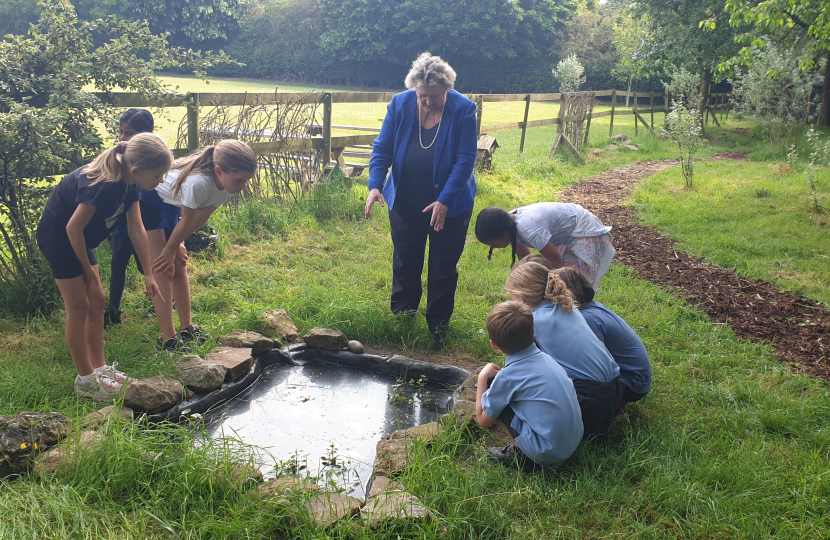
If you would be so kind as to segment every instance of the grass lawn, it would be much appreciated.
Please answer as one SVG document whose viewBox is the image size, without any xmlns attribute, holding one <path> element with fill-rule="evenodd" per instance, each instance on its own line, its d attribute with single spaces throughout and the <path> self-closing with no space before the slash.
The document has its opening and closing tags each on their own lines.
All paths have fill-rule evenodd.
<svg viewBox="0 0 830 540">
<path fill-rule="evenodd" d="M 600 538 L 825 537 L 830 526 L 826 510 L 830 496 L 830 393 L 825 383 L 792 372 L 774 360 L 771 348 L 737 339 L 727 325 L 713 326 L 706 316 L 619 266 L 613 265 L 597 298 L 623 316 L 642 337 L 651 356 L 655 376 L 652 392 L 613 425 L 610 444 L 601 448 L 583 444 L 560 470 L 526 476 L 487 462 L 484 451 L 467 432 L 450 431 L 423 452 L 413 451 L 413 465 L 403 476 L 404 485 L 436 513 L 435 522 L 367 531 L 346 521 L 325 532 L 306 524 L 289 528 L 289 508 L 259 499 L 226 479 L 230 464 L 252 459 L 256 451 L 232 440 L 202 442 L 197 431 L 175 426 L 150 431 L 139 424 L 109 430 L 102 448 L 82 454 L 77 465 L 46 479 L 0 480 L 0 538 L 506 538 Z M 335 328 L 364 343 L 426 352 L 431 340 L 422 316 L 413 325 L 396 330 L 389 308 L 392 251 L 386 210 L 375 207 L 371 220 L 362 220 L 365 181 L 340 181 L 320 189 L 294 208 L 250 202 L 234 212 L 221 211 L 211 220 L 223 238 L 216 253 L 190 259 L 194 319 L 214 337 L 238 328 L 252 328 L 261 310 L 284 307 L 303 331 L 317 325 Z M 0 318 L 0 414 L 55 410 L 77 419 L 97 406 L 72 396 L 73 366 L 63 339 L 63 312 L 59 310 L 44 318 Z M 518 132 L 500 132 L 493 174 L 478 174 L 477 209 L 493 205 L 508 207 L 555 198 L 564 187 L 606 169 L 638 160 L 677 157 L 673 146 L 639 131 L 640 151 L 603 152 L 581 165 L 546 158 L 556 130 L 539 127 L 529 131 L 525 155 L 518 156 Z M 689 194 L 671 187 L 680 183 L 673 170 L 658 176 L 637 194 L 646 220 L 661 216 L 657 210 L 700 196 L 725 198 L 733 188 L 742 204 L 786 204 L 802 211 L 797 179 L 770 178 L 768 164 L 699 163 L 697 189 Z M 461 262 L 457 302 L 448 341 L 448 350 L 488 361 L 501 361 L 481 331 L 491 305 L 508 298 L 502 287 L 509 268 L 509 250 L 498 250 L 491 261 L 471 233 Z M 122 326 L 106 331 L 107 358 L 135 378 L 170 372 L 174 357 L 156 351 L 157 324 L 144 316 L 149 305 L 140 292 L 140 277 L 131 265 Z M 728 150 L 756 150 L 755 143 L 712 129 L 717 140 L 703 148 L 701 156 Z M 690 224 L 677 228 L 677 238 L 694 226 L 711 226 L 715 211 L 703 213 L 694 207 L 680 211 Z M 607 145 L 607 118 L 592 128 L 588 148 Z M 104 245 L 98 251 L 104 284 L 108 283 L 109 251 Z M 762 185 L 772 192 L 772 199 L 753 199 L 753 189 Z M 633 136 L 633 125 L 627 116 L 614 127 Z M 817 277 L 814 294 L 827 294 L 827 280 Z M 738 258 L 748 258 L 749 241 L 734 248 Z M 806 253 L 811 237 L 796 239 Z M 792 265 L 793 273 L 815 271 Z M 763 251 L 772 262 L 773 245 Z M 755 176 L 768 177 L 756 187 Z"/>
</svg>

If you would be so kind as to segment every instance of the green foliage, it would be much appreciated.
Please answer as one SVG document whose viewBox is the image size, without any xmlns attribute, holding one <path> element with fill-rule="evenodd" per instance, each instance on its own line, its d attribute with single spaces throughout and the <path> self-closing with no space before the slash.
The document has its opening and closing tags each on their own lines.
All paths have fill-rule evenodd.
<svg viewBox="0 0 830 540">
<path fill-rule="evenodd" d="M 37 21 L 40 14 L 40 9 L 35 0 L 3 0 L 0 4 L 0 37 L 9 34 L 24 34 L 28 31 L 29 25 Z"/>
<path fill-rule="evenodd" d="M 587 5 L 580 7 L 577 13 L 569 20 L 564 23 L 564 27 L 560 34 L 560 57 L 564 58 L 571 55 L 577 56 L 584 65 L 585 85 L 588 89 L 608 89 L 614 87 L 613 69 L 620 63 L 620 58 L 614 44 L 614 28 L 615 20 L 621 18 L 613 11 L 606 6 L 595 6 Z"/>
<path fill-rule="evenodd" d="M 152 33 L 169 33 L 171 44 L 183 46 L 199 46 L 210 43 L 223 43 L 238 30 L 238 21 L 244 13 L 244 0 L 142 0 L 132 5 L 132 17 L 147 21 Z"/>
<path fill-rule="evenodd" d="M 559 92 L 576 92 L 585 81 L 584 72 L 584 67 L 580 62 L 576 55 L 572 55 L 560 61 L 552 71 L 553 76 L 559 82 Z"/>
<path fill-rule="evenodd" d="M 821 133 L 812 128 L 807 133 L 808 141 L 812 148 L 810 155 L 810 162 L 805 172 L 808 187 L 812 196 L 813 208 L 818 212 L 822 207 L 819 201 L 819 193 L 820 183 L 818 176 L 820 168 L 830 168 L 830 139 L 822 137 Z"/>
<path fill-rule="evenodd" d="M 680 102 L 672 101 L 672 109 L 666 117 L 666 126 L 665 130 L 669 138 L 678 146 L 685 185 L 687 189 L 693 189 L 694 167 L 694 157 L 702 141 L 702 130 L 699 112 L 695 109 L 689 109 Z"/>
<path fill-rule="evenodd" d="M 0 236 L 0 282 L 9 285 L 41 269 L 34 237 L 34 230 L 46 199 L 55 181 L 53 175 L 60 170 L 68 171 L 86 162 L 101 149 L 103 139 L 97 125 L 112 125 L 118 112 L 84 89 L 91 86 L 103 91 L 119 89 L 157 96 L 167 92 L 155 77 L 153 70 L 168 66 L 187 66 L 200 71 L 216 62 L 228 60 L 223 54 L 215 57 L 167 47 L 165 39 L 150 33 L 145 24 L 125 22 L 114 17 L 87 22 L 78 20 L 71 4 L 66 0 L 45 0 L 40 3 L 42 10 L 40 21 L 31 28 L 28 36 L 11 36 L 0 42 Z M 46 299 L 31 303 L 32 311 L 50 303 Z"/>
<path fill-rule="evenodd" d="M 700 81 L 699 76 L 682 67 L 672 69 L 672 76 L 669 83 L 663 83 L 666 89 L 674 99 L 685 106 L 689 106 L 694 103 L 694 99 L 698 94 Z"/>
</svg>

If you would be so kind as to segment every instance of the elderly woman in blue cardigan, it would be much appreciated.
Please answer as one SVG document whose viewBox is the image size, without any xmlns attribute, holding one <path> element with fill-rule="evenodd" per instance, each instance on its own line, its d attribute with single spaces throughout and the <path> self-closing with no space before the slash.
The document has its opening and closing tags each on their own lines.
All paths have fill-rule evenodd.
<svg viewBox="0 0 830 540">
<path fill-rule="evenodd" d="M 367 220 L 373 204 L 388 205 L 394 251 L 391 308 L 394 314 L 415 314 L 422 296 L 421 275 L 423 271 L 426 243 L 429 238 L 426 320 L 436 345 L 441 346 L 445 340 L 446 328 L 454 309 L 454 300 L 458 279 L 457 265 L 464 248 L 476 191 L 476 184 L 473 171 L 477 148 L 476 108 L 474 103 L 453 89 L 456 72 L 438 56 L 423 52 L 415 61 L 405 81 L 409 90 L 392 97 L 379 135 L 374 142 L 369 175 L 369 193 L 365 209 Z"/>
</svg>

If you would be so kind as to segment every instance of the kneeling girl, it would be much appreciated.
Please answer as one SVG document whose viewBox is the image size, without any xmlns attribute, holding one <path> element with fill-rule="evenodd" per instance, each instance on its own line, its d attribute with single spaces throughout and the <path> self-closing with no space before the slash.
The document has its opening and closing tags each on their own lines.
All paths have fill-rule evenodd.
<svg viewBox="0 0 830 540">
<path fill-rule="evenodd" d="M 257 157 L 247 144 L 236 140 L 224 140 L 190 156 L 176 161 L 160 186 L 153 192 L 143 192 L 141 199 L 141 214 L 146 229 L 153 261 L 152 268 L 162 295 L 153 299 L 161 335 L 160 343 L 166 351 L 177 349 L 185 342 L 193 340 L 200 341 L 206 339 L 201 330 L 192 323 L 189 281 L 186 268 L 187 254 L 183 241 L 206 223 L 213 212 L 233 195 L 241 192 L 256 172 Z M 175 299 L 181 330 L 176 332 L 173 316 L 173 303 Z"/>
</svg>

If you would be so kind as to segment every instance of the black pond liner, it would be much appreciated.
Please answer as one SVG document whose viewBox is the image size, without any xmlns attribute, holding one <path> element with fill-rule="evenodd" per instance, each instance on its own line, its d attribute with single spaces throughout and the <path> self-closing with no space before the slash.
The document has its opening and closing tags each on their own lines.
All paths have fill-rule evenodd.
<svg viewBox="0 0 830 540">
<path fill-rule="evenodd" d="M 309 473 L 326 476 L 358 497 L 362 496 L 371 474 L 376 442 L 393 431 L 436 420 L 439 415 L 446 413 L 453 392 L 470 373 L 465 370 L 450 366 L 442 366 L 397 355 L 391 357 L 312 348 L 301 344 L 256 356 L 250 373 L 209 393 L 196 396 L 163 413 L 147 417 L 152 422 L 182 420 L 186 414 L 198 413 L 206 416 L 206 427 L 210 435 L 233 437 L 259 448 L 266 475 L 281 461 L 297 460 L 307 466 Z M 415 381 L 422 377 L 428 380 L 418 395 L 410 388 L 406 398 L 397 403 L 387 397 L 396 380 Z M 333 443 L 341 460 L 336 468 L 328 467 L 323 458 Z"/>
</svg>

